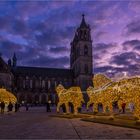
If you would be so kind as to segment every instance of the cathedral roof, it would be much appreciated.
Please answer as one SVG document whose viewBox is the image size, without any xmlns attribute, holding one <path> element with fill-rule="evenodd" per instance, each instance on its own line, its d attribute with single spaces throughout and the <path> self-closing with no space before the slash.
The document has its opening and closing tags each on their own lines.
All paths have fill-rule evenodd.
<svg viewBox="0 0 140 140">
<path fill-rule="evenodd" d="M 1 56 L 0 57 L 0 74 L 1 72 L 4 73 L 9 73 L 10 71 L 9 67 L 8 66 L 5 62 Z"/>
<path fill-rule="evenodd" d="M 52 68 L 48 68 L 34 67 L 30 67 L 18 66 L 18 68 L 17 66 L 15 70 L 14 68 L 14 74 L 16 75 L 27 76 L 25 75 L 30 76 L 34 76 L 49 77 L 53 77 L 51 78 L 55 77 L 53 78 L 58 77 L 69 78 L 73 76 L 73 73 L 71 69 L 64 69 Z"/>
</svg>

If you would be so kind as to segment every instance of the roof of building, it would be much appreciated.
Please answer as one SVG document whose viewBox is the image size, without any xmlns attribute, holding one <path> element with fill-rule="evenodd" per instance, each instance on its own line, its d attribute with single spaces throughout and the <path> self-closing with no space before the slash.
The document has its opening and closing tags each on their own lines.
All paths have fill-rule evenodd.
<svg viewBox="0 0 140 140">
<path fill-rule="evenodd" d="M 34 67 L 19 66 L 15 68 L 14 67 L 13 71 L 15 75 L 28 76 L 38 76 L 53 77 L 61 77 L 65 78 L 63 77 L 69 78 L 73 76 L 73 73 L 71 69 L 66 69 L 50 68 Z"/>
</svg>

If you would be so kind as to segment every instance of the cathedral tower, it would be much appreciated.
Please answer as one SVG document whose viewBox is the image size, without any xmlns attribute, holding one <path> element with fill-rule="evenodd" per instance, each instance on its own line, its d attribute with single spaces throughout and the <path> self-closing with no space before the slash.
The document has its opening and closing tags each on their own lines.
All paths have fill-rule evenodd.
<svg viewBox="0 0 140 140">
<path fill-rule="evenodd" d="M 92 66 L 93 68 L 92 61 L 92 42 L 90 32 L 90 26 L 86 23 L 84 15 L 82 15 L 82 20 L 79 28 L 77 28 L 73 41 L 71 43 L 71 47 L 70 62 L 70 66 L 74 73 L 74 84 L 81 87 L 82 90 L 86 90 L 90 85 L 93 86 L 92 79 L 93 74 L 92 73 Z"/>
</svg>

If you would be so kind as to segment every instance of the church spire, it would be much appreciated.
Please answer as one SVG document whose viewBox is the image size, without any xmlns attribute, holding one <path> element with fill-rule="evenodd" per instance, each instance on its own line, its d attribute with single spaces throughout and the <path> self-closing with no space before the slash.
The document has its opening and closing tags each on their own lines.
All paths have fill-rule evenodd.
<svg viewBox="0 0 140 140">
<path fill-rule="evenodd" d="M 85 21 L 85 16 L 86 15 L 82 14 L 82 20 L 80 26 L 80 28 L 87 28 L 88 26 Z"/>
<path fill-rule="evenodd" d="M 13 61 L 13 67 L 16 67 L 17 64 L 17 60 L 15 52 L 12 59 Z"/>
</svg>

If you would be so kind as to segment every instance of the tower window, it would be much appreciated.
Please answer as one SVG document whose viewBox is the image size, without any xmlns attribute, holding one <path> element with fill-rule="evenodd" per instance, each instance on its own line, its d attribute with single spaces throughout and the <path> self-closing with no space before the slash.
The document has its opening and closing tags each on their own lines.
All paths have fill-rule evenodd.
<svg viewBox="0 0 140 140">
<path fill-rule="evenodd" d="M 84 32 L 84 38 L 86 41 L 87 38 L 87 34 L 85 30 Z"/>
<path fill-rule="evenodd" d="M 86 46 L 84 46 L 84 55 L 88 55 L 88 47 Z"/>
</svg>

